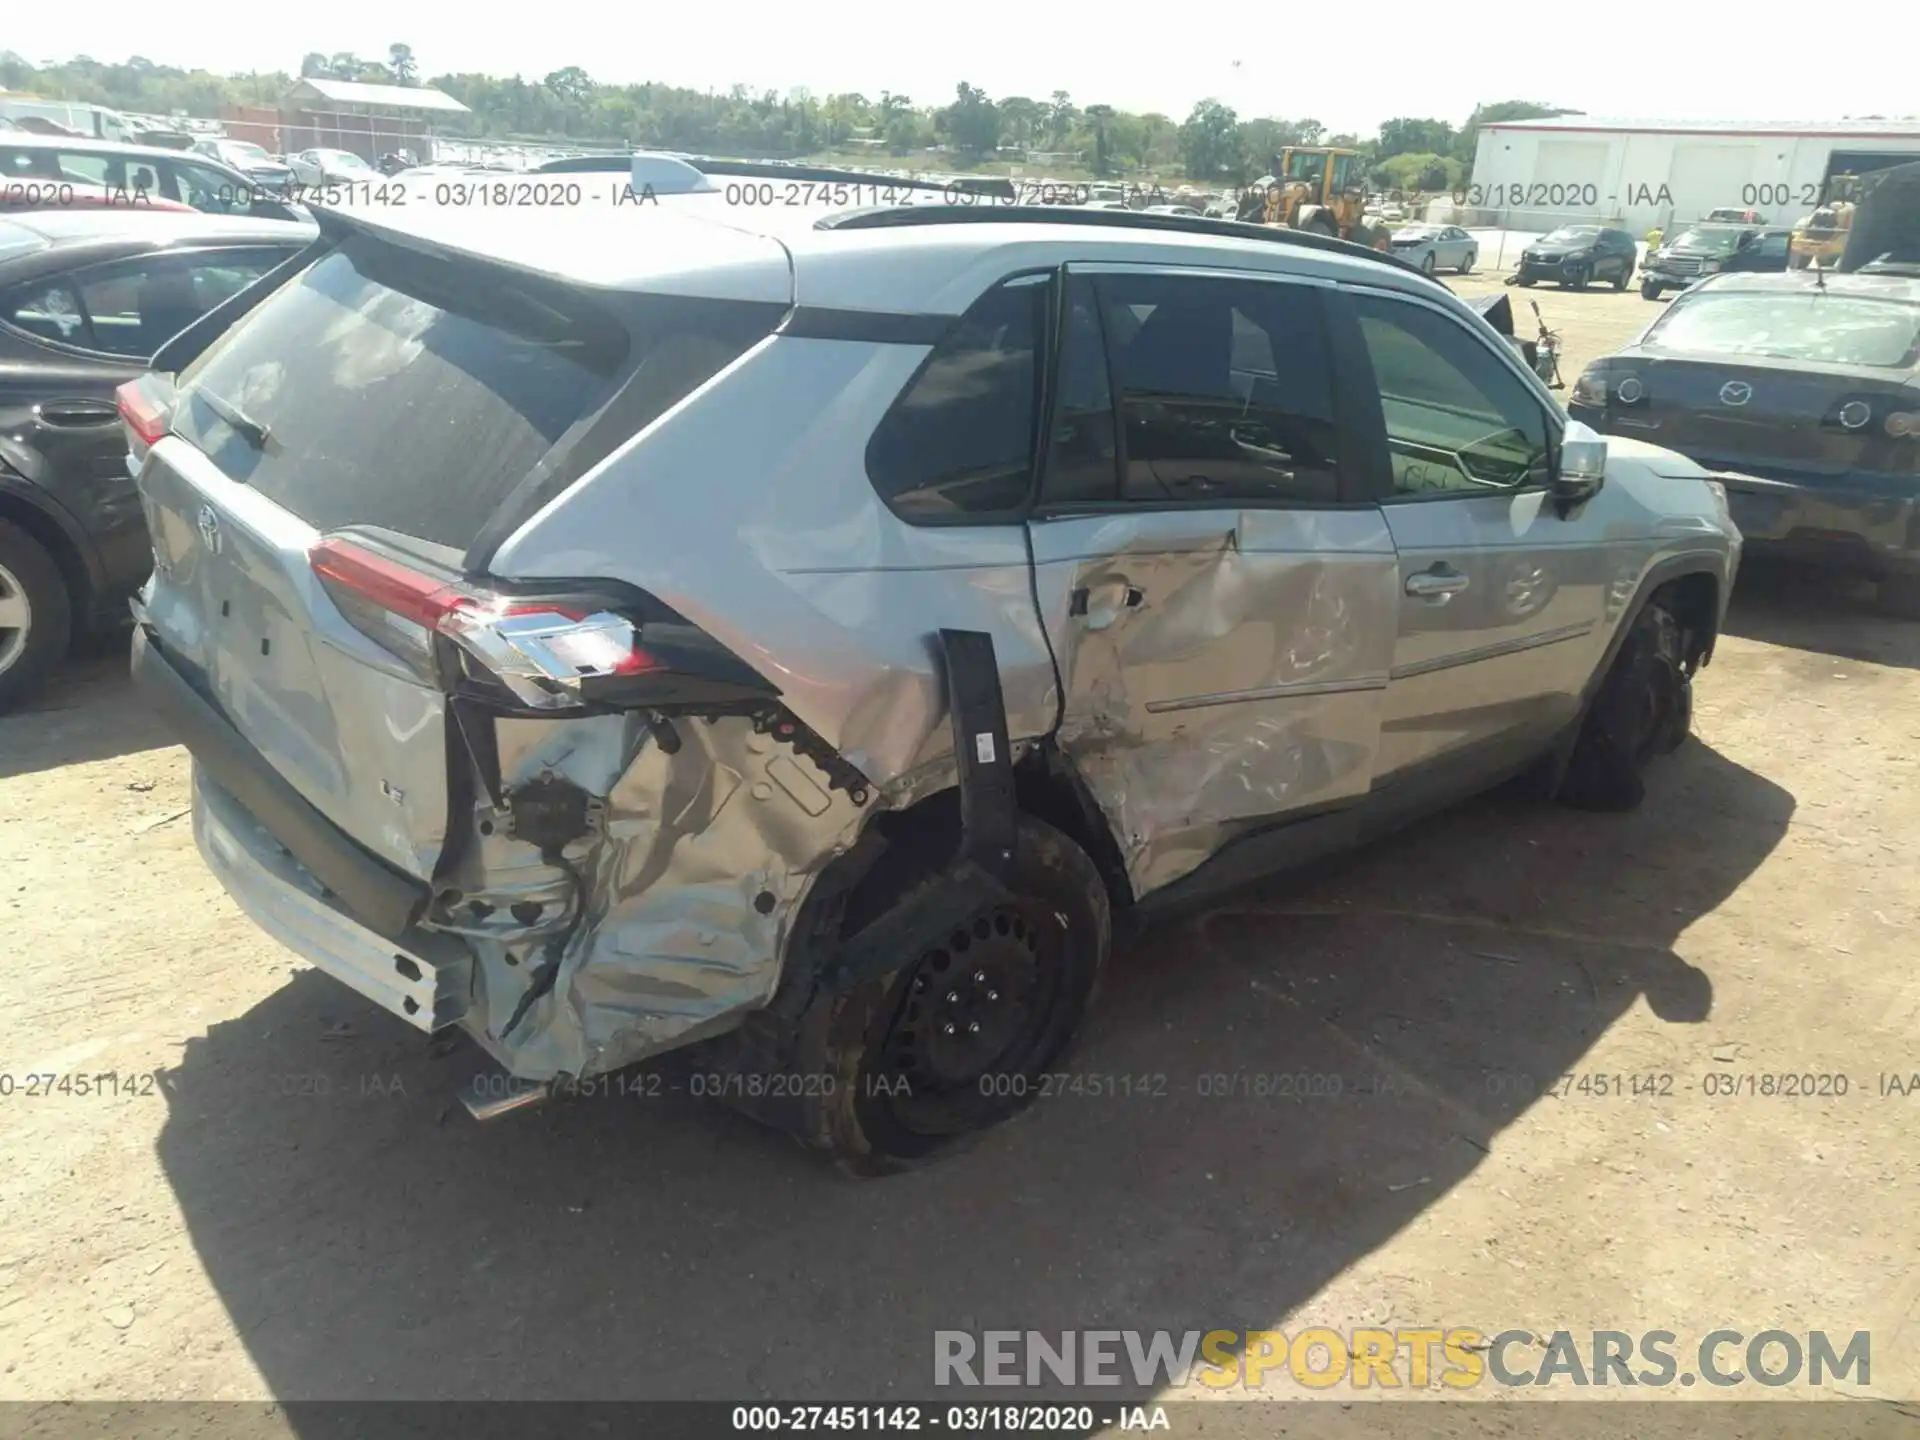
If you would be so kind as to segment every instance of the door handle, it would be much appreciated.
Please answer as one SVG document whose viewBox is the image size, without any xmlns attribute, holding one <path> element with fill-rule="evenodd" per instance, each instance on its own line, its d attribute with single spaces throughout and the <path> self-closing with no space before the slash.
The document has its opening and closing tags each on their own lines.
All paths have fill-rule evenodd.
<svg viewBox="0 0 1920 1440">
<path fill-rule="evenodd" d="M 1408 577 L 1405 583 L 1405 593 L 1411 597 L 1427 599 L 1442 603 L 1453 595 L 1466 590 L 1470 583 L 1469 576 L 1440 563 L 1428 571 L 1419 572 Z"/>
<path fill-rule="evenodd" d="M 1144 603 L 1144 592 L 1137 587 L 1121 582 L 1106 582 L 1096 588 L 1100 591 L 1096 604 L 1093 587 L 1078 587 L 1070 595 L 1069 616 L 1088 618 L 1090 628 L 1103 628 L 1115 619 L 1121 609 L 1139 609 Z"/>
<path fill-rule="evenodd" d="M 101 401 L 74 400 L 46 402 L 37 407 L 37 415 L 44 423 L 55 426 L 72 427 L 93 425 L 118 420 L 118 407 Z"/>
</svg>

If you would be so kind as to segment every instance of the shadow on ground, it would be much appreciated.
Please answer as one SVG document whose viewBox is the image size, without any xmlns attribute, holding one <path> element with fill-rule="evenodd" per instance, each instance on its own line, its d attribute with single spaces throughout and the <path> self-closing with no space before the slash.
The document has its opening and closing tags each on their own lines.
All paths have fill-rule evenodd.
<svg viewBox="0 0 1920 1440">
<path fill-rule="evenodd" d="M 1794 566 L 1778 560 L 1749 558 L 1743 561 L 1724 626 L 1725 633 L 1766 643 L 1855 661 L 1920 669 L 1920 623 L 1888 616 L 1878 608 L 1874 583 L 1863 576 Z"/>
<path fill-rule="evenodd" d="M 1061 1095 L 966 1155 L 895 1181 L 854 1183 L 716 1105 L 678 1095 L 571 1102 L 476 1126 L 450 1101 L 452 1060 L 428 1059 L 417 1035 L 316 972 L 306 972 L 245 1015 L 213 1027 L 172 1073 L 159 1153 L 199 1253 L 254 1361 L 278 1398 L 866 1398 L 931 1396 L 936 1329 L 1261 1328 L 1401 1230 L 1478 1165 L 1545 1082 L 1575 1066 L 1600 1034 L 1641 998 L 1669 1024 L 1697 1024 L 1712 1008 L 1711 978 L 1674 955 L 1675 938 L 1740 884 L 1781 839 L 1795 806 L 1787 792 L 1695 742 L 1659 768 L 1647 807 L 1628 817 L 1579 816 L 1503 792 L 1305 879 L 1269 883 L 1205 915 L 1151 932 L 1120 955 L 1075 1073 L 1129 1079 L 1133 1094 Z M 1338 1098 L 1265 1099 L 1203 1076 L 1339 1076 Z"/>
<path fill-rule="evenodd" d="M 128 638 L 118 631 L 110 637 L 88 641 L 54 672 L 45 690 L 21 707 L 0 717 L 0 779 L 76 764 L 89 763 L 175 744 L 166 727 L 135 692 L 128 671 Z"/>
</svg>

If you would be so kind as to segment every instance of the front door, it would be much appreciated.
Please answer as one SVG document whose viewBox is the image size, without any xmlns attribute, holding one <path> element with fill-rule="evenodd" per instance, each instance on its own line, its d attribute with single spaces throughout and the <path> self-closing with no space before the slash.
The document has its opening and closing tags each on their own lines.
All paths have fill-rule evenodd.
<svg viewBox="0 0 1920 1440">
<path fill-rule="evenodd" d="M 1342 387 L 1377 402 L 1386 449 L 1382 509 L 1397 552 L 1398 630 L 1383 708 L 1379 760 L 1381 781 L 1411 780 L 1425 771 L 1464 791 L 1540 749 L 1573 717 L 1595 657 L 1605 583 L 1603 537 L 1581 511 L 1563 519 L 1546 491 L 1560 424 L 1507 356 L 1458 317 L 1424 299 L 1347 287 L 1336 296 L 1370 373 Z"/>
<path fill-rule="evenodd" d="M 1062 681 L 1060 747 L 1078 768 L 1119 839 L 1137 895 L 1181 878 L 1241 829 L 1354 801 L 1372 785 L 1381 701 L 1390 668 L 1396 558 L 1379 506 L 1351 489 L 1355 464 L 1336 414 L 1322 285 L 1221 273 L 1107 265 L 1073 271 L 1040 499 L 1031 527 L 1037 598 Z"/>
</svg>

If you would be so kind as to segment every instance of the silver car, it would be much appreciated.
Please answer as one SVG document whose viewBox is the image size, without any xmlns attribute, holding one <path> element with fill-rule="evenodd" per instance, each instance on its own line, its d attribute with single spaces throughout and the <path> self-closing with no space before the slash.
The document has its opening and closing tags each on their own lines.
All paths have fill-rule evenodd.
<svg viewBox="0 0 1920 1440">
<path fill-rule="evenodd" d="M 294 181 L 304 186 L 348 185 L 374 183 L 382 178 L 381 173 L 356 153 L 322 148 L 304 150 L 286 157 Z"/>
<path fill-rule="evenodd" d="M 1478 243 L 1470 233 L 1458 226 L 1422 224 L 1395 229 L 1391 237 L 1392 253 L 1430 275 L 1441 269 L 1463 274 L 1470 273 L 1477 262 Z"/>
<path fill-rule="evenodd" d="M 140 604 L 133 672 L 195 756 L 194 829 L 206 862 L 267 933 L 421 1032 L 465 1031 L 524 1091 L 546 1095 L 692 1044 L 729 1099 L 865 1174 L 935 1158 L 1029 1103 L 1083 1026 L 1118 916 L 1194 904 L 1257 875 L 1343 849 L 1519 773 L 1585 807 L 1636 804 L 1644 766 L 1687 735 L 1692 676 L 1711 656 L 1739 553 L 1723 490 L 1682 456 L 1573 425 L 1497 332 L 1443 288 L 1389 256 L 1291 230 L 1110 212 L 943 205 L 740 207 L 688 162 L 651 160 L 645 207 L 328 210 L 314 252 L 164 348 L 125 406 L 158 563 Z"/>
</svg>

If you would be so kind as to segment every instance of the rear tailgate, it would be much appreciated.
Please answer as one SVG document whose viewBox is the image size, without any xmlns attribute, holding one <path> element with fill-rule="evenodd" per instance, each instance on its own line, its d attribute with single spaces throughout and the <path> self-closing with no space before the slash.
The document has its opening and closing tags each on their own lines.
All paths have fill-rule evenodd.
<svg viewBox="0 0 1920 1440">
<path fill-rule="evenodd" d="M 491 257 L 332 221 L 337 245 L 256 307 L 180 372 L 168 433 L 150 448 L 139 481 L 157 555 L 145 621 L 163 656 L 302 797 L 365 850 L 414 879 L 431 879 L 448 838 L 449 773 L 446 699 L 433 675 L 352 623 L 311 564 L 310 551 L 329 533 L 368 538 L 419 571 L 460 583 L 465 553 L 489 526 L 583 468 L 770 330 L 791 296 L 784 250 L 765 240 L 765 297 L 741 316 L 737 270 L 717 325 L 684 290 L 665 300 L 622 287 L 569 285 L 535 271 L 529 257 L 564 255 L 601 216 L 554 214 L 550 244 L 530 243 L 523 222 L 513 231 L 516 253 Z M 644 230 L 628 226 L 624 281 L 644 283 Z"/>
</svg>

